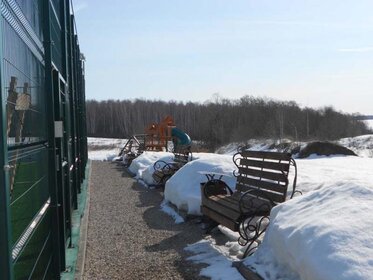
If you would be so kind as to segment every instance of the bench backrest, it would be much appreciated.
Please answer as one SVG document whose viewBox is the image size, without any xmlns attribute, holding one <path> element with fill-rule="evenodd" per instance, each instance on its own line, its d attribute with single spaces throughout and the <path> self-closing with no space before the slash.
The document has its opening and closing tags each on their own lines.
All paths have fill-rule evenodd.
<svg viewBox="0 0 373 280">
<path fill-rule="evenodd" d="M 174 162 L 176 162 L 182 165 L 184 165 L 189 161 L 190 157 L 190 151 L 188 150 L 179 150 L 174 152 Z"/>
<path fill-rule="evenodd" d="M 237 178 L 236 190 L 240 192 L 250 191 L 251 195 L 262 198 L 271 200 L 275 203 L 280 203 L 285 201 L 287 192 L 288 182 L 288 174 L 292 158 L 290 153 L 255 151 L 247 151 L 243 150 L 234 155 L 233 160 L 239 171 L 234 174 Z"/>
</svg>

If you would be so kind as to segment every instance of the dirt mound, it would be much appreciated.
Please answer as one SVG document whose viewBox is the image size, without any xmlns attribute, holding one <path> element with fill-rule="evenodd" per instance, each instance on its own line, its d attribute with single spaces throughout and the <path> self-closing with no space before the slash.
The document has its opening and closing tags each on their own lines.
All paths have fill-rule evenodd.
<svg viewBox="0 0 373 280">
<path fill-rule="evenodd" d="M 312 154 L 323 155 L 351 155 L 356 156 L 356 154 L 351 150 L 347 148 L 333 143 L 327 142 L 322 142 L 318 141 L 316 142 L 312 142 L 308 144 L 302 149 L 301 150 L 298 155 L 299 158 L 304 158 L 308 157 Z"/>
</svg>

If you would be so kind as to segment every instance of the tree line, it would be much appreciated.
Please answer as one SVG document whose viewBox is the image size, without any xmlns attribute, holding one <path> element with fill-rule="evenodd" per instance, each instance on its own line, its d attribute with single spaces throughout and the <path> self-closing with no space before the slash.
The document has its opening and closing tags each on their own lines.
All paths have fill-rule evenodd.
<svg viewBox="0 0 373 280">
<path fill-rule="evenodd" d="M 314 140 L 333 140 L 365 134 L 371 132 L 365 123 L 356 119 L 356 115 L 339 112 L 330 106 L 316 109 L 310 108 L 302 108 L 294 101 L 279 101 L 271 99 L 248 96 L 233 100 L 215 95 L 212 100 L 203 103 L 134 99 L 136 100 L 109 100 L 105 101 L 87 100 L 87 124 L 88 136 L 99 137 L 127 138 L 134 134 L 141 134 L 146 126 L 153 122 L 159 122 L 167 115 L 171 115 L 174 119 L 176 126 L 190 135 L 193 140 L 198 140 L 207 144 L 210 149 L 231 142 L 241 142 L 253 138 L 259 139 L 263 138 L 282 139 L 287 138 L 295 141 Z"/>
</svg>

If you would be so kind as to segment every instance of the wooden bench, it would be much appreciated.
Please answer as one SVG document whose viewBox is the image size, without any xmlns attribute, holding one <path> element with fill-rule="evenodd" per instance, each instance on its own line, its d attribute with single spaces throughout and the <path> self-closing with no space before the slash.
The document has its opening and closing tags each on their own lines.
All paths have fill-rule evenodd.
<svg viewBox="0 0 373 280">
<path fill-rule="evenodd" d="M 192 159 L 192 154 L 190 150 L 190 148 L 186 149 L 183 149 L 175 151 L 174 152 L 174 158 L 172 162 L 168 162 L 161 160 L 156 161 L 154 164 L 154 169 L 153 178 L 157 185 L 164 185 L 169 178 L 178 170 Z"/>
<path fill-rule="evenodd" d="M 213 221 L 211 229 L 218 224 L 223 225 L 232 230 L 239 233 L 240 236 L 238 240 L 239 244 L 243 246 L 248 245 L 243 257 L 254 252 L 257 246 L 253 243 L 259 244 L 259 237 L 264 233 L 269 220 L 270 211 L 276 205 L 285 201 L 287 197 L 288 185 L 288 177 L 290 166 L 294 166 L 295 171 L 292 189 L 289 195 L 291 199 L 295 193 L 297 172 L 296 164 L 290 153 L 255 151 L 250 151 L 242 149 L 233 156 L 233 161 L 239 170 L 234 172 L 234 176 L 237 177 L 236 190 L 232 191 L 226 183 L 219 179 L 214 179 L 210 180 L 201 187 L 202 200 L 201 211 L 204 215 Z"/>
</svg>

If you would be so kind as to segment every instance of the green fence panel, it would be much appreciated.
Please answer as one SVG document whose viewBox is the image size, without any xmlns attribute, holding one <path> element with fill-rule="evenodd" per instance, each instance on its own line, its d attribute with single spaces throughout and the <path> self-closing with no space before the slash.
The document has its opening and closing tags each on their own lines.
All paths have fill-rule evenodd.
<svg viewBox="0 0 373 280">
<path fill-rule="evenodd" d="M 65 269 L 65 249 L 69 244 L 71 233 L 71 213 L 77 206 L 77 196 L 87 159 L 85 116 L 85 101 L 83 65 L 70 6 L 70 0 L 1 0 L 0 57 L 1 94 L 0 99 L 0 130 L 2 131 L 0 151 L 0 166 L 4 166 L 0 172 L 0 225 L 2 229 L 0 233 L 0 279 L 58 279 L 60 271 Z M 55 121 L 63 123 L 63 135 L 58 137 L 55 133 Z"/>
</svg>

